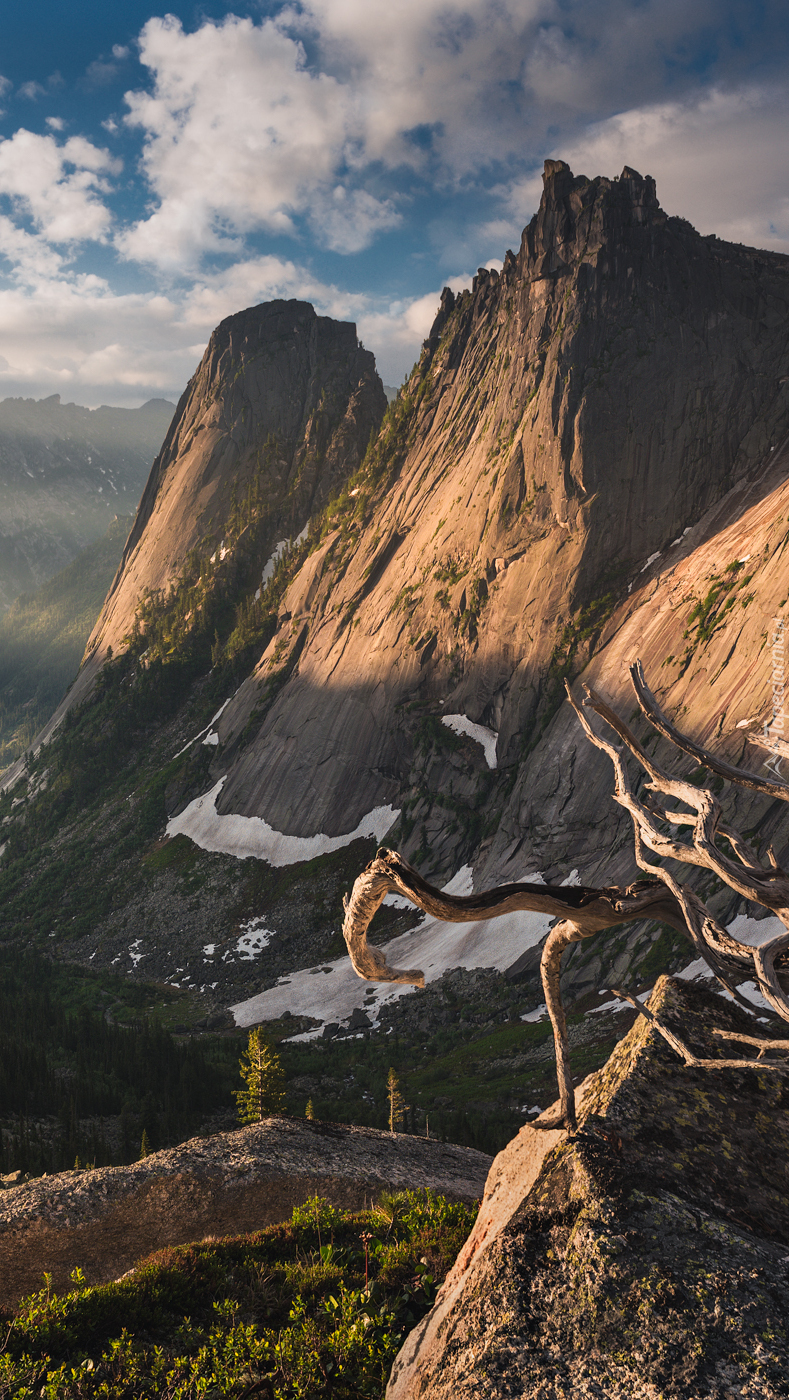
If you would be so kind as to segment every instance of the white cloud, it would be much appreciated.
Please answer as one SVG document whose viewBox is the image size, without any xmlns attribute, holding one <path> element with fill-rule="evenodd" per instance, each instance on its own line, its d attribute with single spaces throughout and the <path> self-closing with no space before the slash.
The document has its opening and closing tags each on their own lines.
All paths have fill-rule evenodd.
<svg viewBox="0 0 789 1400">
<path fill-rule="evenodd" d="M 403 219 L 390 199 L 379 200 L 365 190 L 349 190 L 339 183 L 328 195 L 320 194 L 311 202 L 310 219 L 318 235 L 332 250 L 347 253 L 360 251 L 369 245 L 377 233 L 396 227 Z"/>
<path fill-rule="evenodd" d="M 720 17 L 736 0 L 402 0 L 303 0 L 257 22 L 230 15 L 222 22 L 205 20 L 190 34 L 171 16 L 151 19 L 140 34 L 140 55 L 150 86 L 127 94 L 126 136 L 142 140 L 137 195 L 149 201 L 134 223 L 112 223 L 112 185 L 121 163 L 83 137 L 62 138 L 63 119 L 47 117 L 48 135 L 21 130 L 0 143 L 0 254 L 17 283 L 0 295 L 0 328 L 7 367 L 0 376 L 0 392 L 61 390 L 83 399 L 133 399 L 177 389 L 192 372 L 213 325 L 239 308 L 279 296 L 309 299 L 321 313 L 355 321 L 388 383 L 397 383 L 419 352 L 438 305 L 442 267 L 454 272 L 497 261 L 538 206 L 543 155 L 563 156 L 578 173 L 616 175 L 626 163 L 655 176 L 663 207 L 727 238 L 789 250 L 789 100 L 785 86 L 743 85 L 736 75 L 749 61 L 750 28 L 734 46 Z M 409 220 L 415 268 L 426 251 L 433 257 L 435 292 L 396 299 L 375 289 L 367 262 L 346 263 L 345 289 L 308 269 L 313 247 L 353 254 Z M 124 260 L 149 264 L 163 280 L 158 290 L 119 294 L 103 279 L 78 277 L 68 267 L 68 256 L 90 239 L 112 244 Z M 716 24 L 716 85 L 698 89 L 705 37 Z M 127 46 L 117 43 L 92 75 L 98 80 L 130 56 Z M 292 239 L 287 254 L 260 252 L 265 234 Z M 101 122 L 107 132 L 118 133 L 117 112 Z M 41 84 L 26 84 L 22 96 L 42 96 Z M 465 274 L 449 280 L 457 291 L 471 280 Z M 404 254 L 389 285 L 403 276 Z M 124 284 L 141 275 L 125 267 Z M 11 86 L 0 77 L 0 99 Z M 670 72 L 672 101 L 664 100 Z"/>
<path fill-rule="evenodd" d="M 118 70 L 116 63 L 101 59 L 96 59 L 86 69 L 84 81 L 89 88 L 98 88 L 109 85 L 116 77 Z"/>
<path fill-rule="evenodd" d="M 62 256 L 39 235 L 30 233 L 20 228 L 8 217 L 0 214 L 0 256 L 9 262 L 18 281 L 32 285 L 59 275 L 63 264 Z"/>
<path fill-rule="evenodd" d="M 553 6 L 552 0 L 466 0 L 462 7 L 448 8 L 443 0 L 406 0 L 396 7 L 381 0 L 314 0 L 297 13 L 289 8 L 259 24 L 230 15 L 221 23 L 209 21 L 189 34 L 173 16 L 148 21 L 140 36 L 140 58 L 153 77 L 152 89 L 126 93 L 127 125 L 144 133 L 143 166 L 156 203 L 152 211 L 118 239 L 124 256 L 172 268 L 197 265 L 203 254 L 238 249 L 238 237 L 257 229 L 292 236 L 304 215 L 326 247 L 355 253 L 401 220 L 396 181 L 409 173 L 439 184 L 454 181 L 522 150 L 523 132 L 520 92 L 524 54 L 535 18 Z M 377 178 L 387 184 L 383 192 L 369 183 Z"/>
<path fill-rule="evenodd" d="M 32 80 L 26 82 L 19 87 L 18 91 L 19 95 L 29 100 L 34 101 L 46 93 L 46 89 L 37 81 Z"/>
<path fill-rule="evenodd" d="M 149 21 L 141 35 L 141 61 L 154 73 L 154 91 L 127 93 L 128 124 L 144 130 L 143 166 L 159 206 L 118 241 L 125 256 L 173 267 L 196 263 L 203 252 L 239 248 L 238 235 L 258 228 L 281 234 L 294 232 L 293 215 L 308 208 L 314 195 L 332 186 L 335 164 L 354 126 L 353 95 L 327 74 L 308 72 L 302 45 L 269 19 L 258 26 L 230 15 L 221 25 L 210 22 L 188 35 L 172 16 Z"/>
<path fill-rule="evenodd" d="M 82 137 L 72 137 L 60 146 L 52 135 L 38 135 L 20 127 L 10 139 L 0 140 L 0 193 L 10 198 L 14 209 L 31 218 L 39 232 L 52 242 L 61 243 L 106 238 L 110 223 L 110 212 L 98 196 L 109 191 L 106 175 L 120 171 L 120 163 Z"/>
</svg>

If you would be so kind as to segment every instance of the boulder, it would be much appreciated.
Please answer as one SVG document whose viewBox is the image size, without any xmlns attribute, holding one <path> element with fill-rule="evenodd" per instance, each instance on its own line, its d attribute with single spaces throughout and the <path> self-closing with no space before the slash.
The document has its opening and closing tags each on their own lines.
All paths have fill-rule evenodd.
<svg viewBox="0 0 789 1400">
<path fill-rule="evenodd" d="M 41 1287 L 47 1272 L 55 1289 L 66 1287 L 73 1269 L 80 1267 L 89 1284 L 115 1279 L 152 1251 L 167 1245 L 255 1230 L 290 1217 L 294 1207 L 316 1194 L 345 1209 L 363 1209 L 383 1191 L 427 1187 L 456 1200 L 479 1200 L 492 1159 L 479 1151 L 412 1136 L 310 1120 L 273 1117 L 239 1130 L 191 1140 L 174 1148 L 154 1153 L 133 1165 L 62 1173 L 14 1187 L 0 1195 L 0 1305 L 14 1306 L 20 1297 Z"/>
<path fill-rule="evenodd" d="M 789 1395 L 789 1346 L 786 1327 L 789 1274 L 789 1101 L 785 1074 L 759 1069 L 709 1071 L 687 1068 L 641 1017 L 602 1070 L 588 1078 L 578 1093 L 579 1131 L 572 1136 L 527 1125 L 494 1161 L 476 1226 L 440 1291 L 434 1309 L 409 1336 L 394 1364 L 386 1400 L 457 1400 L 525 1396 L 554 1400 L 590 1395 L 626 1400 L 719 1400 L 736 1395 L 768 1400 Z M 722 1056 L 710 1025 L 754 1033 L 751 1018 L 709 991 L 663 977 L 656 988 L 649 1007 L 700 1055 Z"/>
</svg>

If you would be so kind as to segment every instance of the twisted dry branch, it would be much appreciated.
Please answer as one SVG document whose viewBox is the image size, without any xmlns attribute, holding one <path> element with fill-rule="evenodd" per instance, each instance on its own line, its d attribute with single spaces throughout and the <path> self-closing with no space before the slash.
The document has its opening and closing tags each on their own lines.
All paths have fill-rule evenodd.
<svg viewBox="0 0 789 1400">
<path fill-rule="evenodd" d="M 685 932 L 681 908 L 659 882 L 641 881 L 627 887 L 556 886 L 526 883 L 507 884 L 469 896 L 452 896 L 427 883 L 399 854 L 382 848 L 356 881 L 349 899 L 346 895 L 343 933 L 355 972 L 367 980 L 425 985 L 422 971 L 390 967 L 383 951 L 369 944 L 366 930 L 388 892 L 400 894 L 426 913 L 443 922 L 467 923 L 485 921 L 514 911 L 538 911 L 560 920 L 551 930 L 542 953 L 541 968 L 546 1004 L 554 1030 L 561 1109 L 559 1121 L 575 1127 L 574 1093 L 570 1071 L 569 1046 L 559 981 L 562 955 L 567 946 L 608 928 L 641 919 L 657 919 Z M 557 1126 L 552 1119 L 539 1121 L 539 1127 Z"/>
<path fill-rule="evenodd" d="M 363 979 L 425 986 L 421 970 L 390 967 L 383 951 L 370 945 L 366 931 L 387 893 L 398 893 L 429 915 L 444 922 L 479 922 L 520 910 L 546 913 L 557 920 L 545 943 L 540 966 L 546 1005 L 553 1027 L 560 1098 L 559 1116 L 537 1119 L 534 1126 L 575 1128 L 576 1120 L 566 1021 L 560 990 L 561 959 L 566 947 L 606 929 L 635 920 L 660 920 L 686 935 L 726 991 L 751 1010 L 735 987 L 746 972 L 753 975 L 764 997 L 782 1018 L 789 1021 L 789 878 L 771 850 L 765 867 L 741 835 L 722 821 L 721 806 L 712 792 L 664 773 L 613 709 L 588 687 L 580 705 L 567 687 L 568 698 L 590 742 L 610 757 L 615 771 L 614 799 L 633 820 L 636 862 L 650 878 L 625 887 L 550 886 L 516 882 L 468 896 L 452 896 L 429 884 L 397 853 L 381 848 L 345 898 L 343 932 L 354 970 Z M 662 865 L 648 859 L 647 851 L 659 858 L 706 868 L 743 897 L 774 911 L 788 930 L 756 949 L 740 942 L 716 921 L 699 897 Z M 719 760 L 679 731 L 663 715 L 637 661 L 630 674 L 642 712 L 658 732 L 726 780 L 789 801 L 789 788 Z M 686 1063 L 706 1068 L 749 1067 L 783 1070 L 787 1064 L 761 1059 L 765 1049 L 782 1049 L 789 1043 L 752 1041 L 763 1048 L 758 1060 L 700 1060 L 628 993 L 618 992 L 654 1024 Z M 623 749 L 594 731 L 586 712 L 595 712 L 615 733 L 650 778 L 641 797 L 636 796 L 624 760 Z M 664 827 L 692 828 L 691 841 L 680 839 Z M 720 850 L 715 838 L 726 839 L 733 855 Z M 665 798 L 690 810 L 667 806 Z"/>
<path fill-rule="evenodd" d="M 755 1059 L 736 1058 L 732 1059 L 718 1058 L 698 1058 L 679 1037 L 659 1020 L 649 1008 L 624 990 L 611 988 L 614 995 L 629 1002 L 637 1011 L 653 1025 L 655 1029 L 689 1067 L 717 1070 L 724 1069 L 765 1069 L 780 1072 L 789 1072 L 789 1061 L 769 1061 L 761 1058 L 767 1049 L 789 1049 L 789 1041 L 763 1040 L 738 1033 L 716 1029 L 712 1033 L 722 1038 L 760 1047 L 760 1056 Z"/>
</svg>

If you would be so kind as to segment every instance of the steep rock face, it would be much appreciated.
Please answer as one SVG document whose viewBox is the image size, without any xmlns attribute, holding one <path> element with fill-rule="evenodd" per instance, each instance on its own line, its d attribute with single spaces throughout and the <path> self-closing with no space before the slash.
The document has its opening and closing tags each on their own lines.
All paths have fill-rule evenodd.
<svg viewBox="0 0 789 1400">
<path fill-rule="evenodd" d="M 213 333 L 200 365 L 181 399 L 151 471 L 113 584 L 87 644 L 84 663 L 75 683 L 37 740 L 46 742 L 70 708 L 87 697 L 108 654 L 123 652 L 135 627 L 142 599 L 166 599 L 182 578 L 190 560 L 198 574 L 210 566 L 212 584 L 232 594 L 238 553 L 244 554 L 246 574 L 254 573 L 253 592 L 276 545 L 295 537 L 342 479 L 357 467 L 383 416 L 387 402 L 372 354 L 360 346 L 354 325 L 318 316 L 311 305 L 291 299 L 249 308 L 224 320 Z M 15 783 L 21 771 L 17 764 L 4 778 Z M 225 549 L 225 538 L 232 530 L 234 549 Z"/>
<path fill-rule="evenodd" d="M 688 1069 L 642 1017 L 603 1068 L 579 1090 L 580 1128 L 573 1137 L 526 1127 L 493 1162 L 477 1223 L 427 1318 L 410 1335 L 395 1362 L 387 1391 L 388 1400 L 535 1395 L 551 1400 L 587 1395 L 640 1400 L 705 1400 L 733 1394 L 776 1400 L 787 1395 L 787 1241 L 789 1237 L 789 1183 L 785 1157 L 789 1122 L 782 1074 Z M 662 978 L 649 1007 L 702 1056 L 725 1055 L 710 1026 L 753 1033 L 747 1017 L 711 993 Z"/>
<path fill-rule="evenodd" d="M 789 368 L 789 259 L 700 237 L 686 222 L 663 214 L 652 183 L 626 168 L 619 181 L 575 177 L 562 162 L 547 162 L 542 206 L 499 275 L 481 271 L 470 294 L 446 294 L 420 364 L 402 391 L 360 476 L 355 512 L 323 537 L 282 606 L 279 630 L 256 672 L 222 716 L 214 775 L 227 777 L 217 804 L 219 812 L 263 815 L 278 830 L 295 834 L 348 832 L 375 804 L 407 802 L 411 834 L 398 832 L 405 851 L 431 850 L 432 869 L 448 871 L 471 853 L 473 821 L 452 841 L 448 836 L 447 801 L 484 807 L 490 780 L 481 754 L 471 764 L 439 754 L 431 772 L 425 726 L 457 711 L 498 731 L 498 765 L 513 769 L 561 701 L 561 674 L 579 668 L 616 604 L 652 554 L 669 546 L 734 485 L 759 469 L 789 424 L 789 395 L 781 382 Z M 283 655 L 296 661 L 253 739 L 240 754 L 235 742 L 281 669 Z"/>
<path fill-rule="evenodd" d="M 139 598 L 146 592 L 166 591 L 175 580 L 188 552 L 199 544 L 220 550 L 233 503 L 255 485 L 267 527 L 261 548 L 270 550 L 278 539 L 298 534 L 313 509 L 324 503 L 339 475 L 358 464 L 382 417 L 387 402 L 370 353 L 361 348 L 354 325 L 318 316 L 308 303 L 276 301 L 238 313 L 224 320 L 212 335 L 202 361 L 183 396 L 151 473 L 114 583 L 88 646 L 88 652 L 117 648 L 132 623 Z"/>
<path fill-rule="evenodd" d="M 789 440 L 783 440 L 761 473 L 735 487 L 702 517 L 686 537 L 656 559 L 605 624 L 594 654 L 574 683 L 579 692 L 585 683 L 600 691 L 625 717 L 632 715 L 635 703 L 628 668 L 640 657 L 650 684 L 666 712 L 696 741 L 767 777 L 770 754 L 764 743 L 764 725 L 772 719 L 773 658 L 771 648 L 789 593 L 787 554 L 789 510 Z M 589 745 L 568 705 L 563 705 L 519 773 L 478 872 L 482 885 L 527 866 L 557 873 L 577 865 L 591 881 L 626 880 L 635 873 L 631 819 L 612 802 L 613 776 L 610 761 Z M 730 788 L 726 798 L 728 818 L 741 830 L 751 830 L 760 843 L 772 842 L 783 859 L 789 846 L 785 806 L 742 788 Z M 662 739 L 652 751 L 662 764 L 677 772 L 692 772 L 695 765 Z M 734 912 L 736 897 L 724 890 L 717 895 L 719 913 Z M 596 984 L 594 966 L 588 967 L 589 988 Z"/>
</svg>

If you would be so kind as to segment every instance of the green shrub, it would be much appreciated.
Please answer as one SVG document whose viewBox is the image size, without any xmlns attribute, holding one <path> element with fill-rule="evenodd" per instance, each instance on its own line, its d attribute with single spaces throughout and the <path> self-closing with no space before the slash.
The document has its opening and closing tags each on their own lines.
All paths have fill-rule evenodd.
<svg viewBox="0 0 789 1400">
<path fill-rule="evenodd" d="M 0 1357 L 0 1395 L 19 1400 L 42 1396 L 47 1400 L 75 1400 L 87 1397 L 184 1400 L 242 1394 L 269 1395 L 275 1400 L 314 1400 L 329 1393 L 336 1400 L 381 1400 L 393 1360 L 406 1334 L 432 1305 L 438 1282 L 445 1276 L 474 1222 L 475 1209 L 423 1192 L 397 1193 L 397 1209 L 386 1233 L 386 1211 L 344 1213 L 317 1196 L 294 1209 L 292 1221 L 235 1239 L 164 1249 L 141 1263 L 132 1277 L 91 1289 L 76 1270 L 68 1294 L 52 1294 L 50 1286 L 26 1299 L 4 1323 L 5 1348 Z M 334 1240 L 310 1249 L 317 1222 L 334 1233 Z"/>
</svg>

